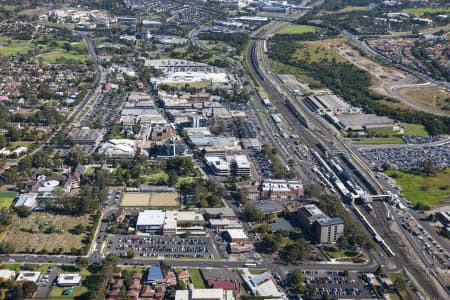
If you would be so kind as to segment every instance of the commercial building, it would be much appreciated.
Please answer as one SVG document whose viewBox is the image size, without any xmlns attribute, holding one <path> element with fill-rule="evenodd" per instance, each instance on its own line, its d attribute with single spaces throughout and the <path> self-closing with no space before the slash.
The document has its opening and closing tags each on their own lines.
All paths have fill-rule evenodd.
<svg viewBox="0 0 450 300">
<path fill-rule="evenodd" d="M 250 241 L 246 233 L 241 229 L 228 229 L 226 232 L 226 234 L 230 243 L 247 243 Z"/>
<path fill-rule="evenodd" d="M 231 172 L 233 175 L 240 176 L 250 176 L 250 164 L 247 158 L 247 156 L 243 155 L 234 155 L 232 156 L 227 156 L 227 161 L 229 161 L 230 165 Z"/>
<path fill-rule="evenodd" d="M 216 288 L 225 290 L 230 291 L 231 291 L 237 296 L 241 295 L 240 294 L 240 283 L 238 280 L 234 279 L 211 279 L 207 280 L 207 286 L 210 288 L 216 289 Z"/>
<path fill-rule="evenodd" d="M 227 176 L 231 175 L 230 165 L 229 164 L 226 160 L 219 157 L 211 156 L 207 156 L 205 157 L 207 165 L 209 166 L 212 173 L 217 176 Z"/>
<path fill-rule="evenodd" d="M 222 208 L 206 208 L 204 209 L 205 217 L 208 219 L 223 219 L 236 220 L 238 219 L 234 212 L 232 208 L 226 207 Z"/>
<path fill-rule="evenodd" d="M 147 210 L 140 212 L 137 219 L 136 228 L 138 231 L 146 233 L 158 234 L 162 232 L 163 226 L 165 222 L 166 214 L 163 210 Z"/>
<path fill-rule="evenodd" d="M 232 291 L 226 290 L 219 288 L 214 288 L 212 289 L 199 289 L 181 290 L 177 290 L 175 296 L 175 300 L 235 300 L 235 298 Z"/>
<path fill-rule="evenodd" d="M 41 272 L 27 271 L 21 271 L 18 275 L 16 279 L 16 281 L 28 281 L 36 283 L 38 282 L 41 275 Z"/>
<path fill-rule="evenodd" d="M 303 185 L 301 181 L 287 180 L 280 180 L 270 179 L 264 181 L 261 185 L 262 197 L 267 198 L 280 200 L 284 200 L 290 198 L 294 200 L 304 195 Z"/>
<path fill-rule="evenodd" d="M 138 150 L 145 154 L 147 154 L 137 145 L 137 141 L 128 139 L 113 139 L 102 143 L 98 151 L 98 152 L 105 155 L 106 157 L 113 158 L 130 158 L 134 157 Z"/>
<path fill-rule="evenodd" d="M 0 282 L 5 281 L 7 281 L 13 278 L 14 278 L 15 274 L 16 274 L 15 271 L 10 270 L 6 269 L 0 269 Z"/>
<path fill-rule="evenodd" d="M 161 285 L 165 283 L 164 280 L 164 276 L 161 268 L 160 265 L 151 265 L 147 270 L 143 279 L 143 283 L 147 285 Z"/>
<path fill-rule="evenodd" d="M 319 243 L 335 243 L 339 237 L 343 235 L 344 231 L 344 222 L 342 218 L 336 217 L 337 218 L 325 219 L 321 219 L 317 220 L 315 224 L 316 232 L 316 237 Z"/>
<path fill-rule="evenodd" d="M 71 274 L 60 274 L 57 279 L 57 285 L 61 287 L 70 287 L 79 286 L 81 283 L 82 279 L 79 273 L 73 273 Z"/>
<path fill-rule="evenodd" d="M 315 204 L 309 204 L 311 205 L 306 205 L 300 208 L 298 212 L 298 215 L 300 223 L 310 234 L 314 234 L 318 242 L 323 243 L 335 243 L 338 239 L 344 232 L 344 223 L 343 219 L 338 217 L 330 218 L 323 213 Z"/>
<path fill-rule="evenodd" d="M 298 212 L 299 221 L 302 226 L 309 231 L 311 230 L 313 225 L 317 220 L 321 219 L 325 219 L 329 218 L 314 204 L 311 204 L 307 205 L 301 206 Z"/>
<path fill-rule="evenodd" d="M 245 155 L 233 155 L 229 156 L 225 156 L 225 159 L 218 156 L 206 156 L 207 163 L 210 167 L 213 174 L 219 176 L 227 176 L 231 175 L 240 176 L 250 176 L 250 163 Z"/>
<path fill-rule="evenodd" d="M 221 219 L 210 219 L 209 222 L 210 227 L 214 230 L 221 231 L 225 231 L 231 229 L 242 229 L 243 227 L 241 223 L 237 220 Z"/>
</svg>

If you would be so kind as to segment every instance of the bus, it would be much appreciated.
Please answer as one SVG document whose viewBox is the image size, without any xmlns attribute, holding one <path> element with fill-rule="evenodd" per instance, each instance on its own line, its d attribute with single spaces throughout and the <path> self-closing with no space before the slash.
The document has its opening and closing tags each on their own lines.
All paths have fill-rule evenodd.
<svg viewBox="0 0 450 300">
<path fill-rule="evenodd" d="M 244 267 L 256 267 L 257 266 L 256 263 L 246 263 L 245 262 Z"/>
</svg>

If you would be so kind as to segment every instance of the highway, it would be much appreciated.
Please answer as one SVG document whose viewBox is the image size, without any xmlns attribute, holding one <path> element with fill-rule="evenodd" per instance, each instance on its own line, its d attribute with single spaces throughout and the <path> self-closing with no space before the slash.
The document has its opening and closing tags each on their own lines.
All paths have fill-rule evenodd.
<svg viewBox="0 0 450 300">
<path fill-rule="evenodd" d="M 256 40 L 251 42 L 249 49 L 255 48 L 257 52 L 256 55 L 249 51 L 247 57 L 248 61 L 248 65 L 258 82 L 265 90 L 269 95 L 271 101 L 284 118 L 290 120 L 291 125 L 301 129 L 299 131 L 304 141 L 310 148 L 315 148 L 319 141 L 330 150 L 347 150 L 351 159 L 355 161 L 357 166 L 362 170 L 381 192 L 385 192 L 388 189 L 377 181 L 372 172 L 362 160 L 353 151 L 346 143 L 344 139 L 335 137 L 320 121 L 304 106 L 303 102 L 293 97 L 285 88 L 283 83 L 279 80 L 278 76 L 271 71 L 267 57 L 264 52 L 264 40 Z M 402 231 L 393 233 L 385 221 L 378 224 L 377 225 L 380 234 L 397 255 L 392 260 L 396 266 L 405 268 L 421 285 L 426 294 L 435 299 L 442 298 L 446 298 L 448 294 L 439 279 L 430 274 L 427 270 L 432 267 L 427 259 L 421 255 L 422 251 L 415 243 L 411 243 L 408 236 Z M 298 111 L 300 111 L 309 124 L 308 128 L 304 128 L 288 108 L 287 110 L 285 103 L 287 98 L 298 107 Z M 267 28 L 264 34 L 264 38 L 273 34 L 272 28 L 276 29 L 280 28 L 281 24 L 272 22 Z M 405 251 L 405 248 L 415 249 L 413 251 Z M 331 142 L 334 148 L 325 142 Z M 383 209 L 378 213 L 384 213 Z M 416 261 L 420 263 L 410 263 Z"/>
</svg>

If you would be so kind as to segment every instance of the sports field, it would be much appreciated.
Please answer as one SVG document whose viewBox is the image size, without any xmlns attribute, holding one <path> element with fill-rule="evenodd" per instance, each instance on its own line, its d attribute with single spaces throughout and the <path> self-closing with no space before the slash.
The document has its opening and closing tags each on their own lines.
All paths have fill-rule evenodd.
<svg viewBox="0 0 450 300">
<path fill-rule="evenodd" d="M 127 192 L 122 194 L 120 206 L 125 207 L 151 207 L 155 208 L 160 207 L 179 207 L 178 194 L 176 193 L 169 192 L 155 193 L 151 193 Z"/>
</svg>

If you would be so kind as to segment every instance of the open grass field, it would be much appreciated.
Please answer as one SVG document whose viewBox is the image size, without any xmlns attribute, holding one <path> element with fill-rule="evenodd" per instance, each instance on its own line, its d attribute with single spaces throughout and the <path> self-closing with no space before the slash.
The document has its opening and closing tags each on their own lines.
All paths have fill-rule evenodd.
<svg viewBox="0 0 450 300">
<path fill-rule="evenodd" d="M 206 286 L 202 276 L 199 270 L 200 269 L 189 268 L 188 270 L 190 275 L 191 281 L 195 288 L 198 289 L 202 288 L 206 288 Z"/>
<path fill-rule="evenodd" d="M 278 32 L 277 30 L 276 34 L 300 34 L 310 32 L 314 32 L 318 29 L 316 27 L 307 25 L 300 25 L 292 24 L 281 28 Z"/>
<path fill-rule="evenodd" d="M 12 45 L 9 45 L 5 46 L 0 46 L 0 56 L 13 56 L 19 54 L 24 54 L 33 49 L 33 47 L 28 46 Z"/>
<path fill-rule="evenodd" d="M 45 64 L 53 64 L 62 62 L 59 60 L 64 59 L 68 59 L 75 60 L 81 62 L 85 62 L 89 59 L 89 55 L 80 54 L 73 52 L 51 52 L 49 53 L 41 54 L 36 57 L 35 60 L 39 62 L 39 57 L 42 57 L 44 65 Z"/>
<path fill-rule="evenodd" d="M 450 93 L 436 87 L 422 87 L 418 88 L 405 88 L 400 90 L 399 93 L 404 96 L 409 98 L 425 106 L 431 107 L 442 111 L 442 107 L 446 106 L 450 107 L 450 103 L 448 99 L 450 99 Z M 449 113 L 450 115 L 450 111 L 443 111 Z"/>
<path fill-rule="evenodd" d="M 297 42 L 298 49 L 295 51 L 294 58 L 301 60 L 305 60 L 310 63 L 318 62 L 322 60 L 332 60 L 334 59 L 338 62 L 342 62 L 346 61 L 344 58 L 337 54 L 335 50 L 332 46 L 338 44 L 343 43 L 343 39 L 328 39 L 324 40 L 316 41 L 301 42 Z"/>
<path fill-rule="evenodd" d="M 450 7 L 445 8 L 443 7 L 434 7 L 436 8 L 430 7 L 421 7 L 417 8 L 406 8 L 401 11 L 403 12 L 416 15 L 421 16 L 427 13 L 437 13 L 446 14 L 450 13 Z"/>
<path fill-rule="evenodd" d="M 419 124 L 403 123 L 403 126 L 405 130 L 404 135 L 411 136 L 428 136 L 429 134 L 423 125 Z"/>
<path fill-rule="evenodd" d="M 171 192 L 163 193 L 140 193 L 128 192 L 122 194 L 120 206 L 125 207 L 155 207 L 153 208 L 162 207 L 179 207 L 178 194 L 176 193 L 169 193 Z"/>
<path fill-rule="evenodd" d="M 394 137 L 380 138 L 374 138 L 360 139 L 359 141 L 355 141 L 351 142 L 354 144 L 365 145 L 373 145 L 392 144 L 403 144 L 405 143 L 403 139 L 401 137 L 393 136 Z"/>
<path fill-rule="evenodd" d="M 0 242 L 9 242 L 15 245 L 16 252 L 23 252 L 33 250 L 38 251 L 45 249 L 50 252 L 54 249 L 62 248 L 64 252 L 69 252 L 71 248 L 79 248 L 84 246 L 82 242 L 84 235 L 75 235 L 69 232 L 78 224 L 89 225 L 89 215 L 77 216 L 56 215 L 42 212 L 33 212 L 29 217 L 25 218 L 14 217 L 13 222 L 9 230 L 1 238 Z M 44 232 L 53 225 L 55 228 L 55 233 L 46 233 Z"/>
<path fill-rule="evenodd" d="M 16 192 L 6 191 L 0 191 L 0 209 L 5 208 L 9 208 L 12 204 L 17 194 Z"/>
<path fill-rule="evenodd" d="M 73 292 L 72 294 L 67 296 L 63 295 L 63 291 L 67 289 L 68 288 L 63 288 L 55 286 L 53 286 L 47 299 L 54 300 L 64 299 L 65 300 L 70 299 L 74 299 L 88 292 L 88 291 L 87 287 L 82 286 L 73 288 Z"/>
<path fill-rule="evenodd" d="M 391 170 L 387 171 L 386 174 L 394 179 L 400 186 L 406 198 L 414 204 L 421 203 L 433 207 L 450 203 L 450 168 L 437 172 L 436 176 L 425 177 L 419 173 Z"/>
</svg>

